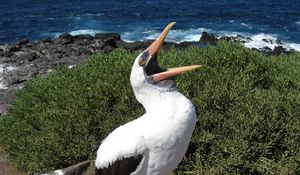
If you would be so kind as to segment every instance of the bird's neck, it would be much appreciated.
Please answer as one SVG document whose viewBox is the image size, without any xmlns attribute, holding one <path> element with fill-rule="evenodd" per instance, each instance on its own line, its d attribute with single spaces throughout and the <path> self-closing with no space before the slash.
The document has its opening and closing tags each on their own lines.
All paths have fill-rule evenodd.
<svg viewBox="0 0 300 175">
<path fill-rule="evenodd" d="M 169 113 L 174 113 L 179 110 L 185 110 L 181 108 L 186 108 L 187 106 L 192 105 L 190 101 L 176 89 L 172 89 L 174 90 L 162 91 L 153 91 L 150 93 L 145 93 L 150 95 L 144 95 L 140 101 L 144 107 L 147 113 L 154 113 L 152 112 L 159 113 L 166 113 L 171 114 Z"/>
</svg>

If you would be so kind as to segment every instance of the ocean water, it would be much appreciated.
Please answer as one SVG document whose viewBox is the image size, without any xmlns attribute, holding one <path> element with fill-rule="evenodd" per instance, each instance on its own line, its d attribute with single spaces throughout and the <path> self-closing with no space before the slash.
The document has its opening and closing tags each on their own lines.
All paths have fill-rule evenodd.
<svg viewBox="0 0 300 175">
<path fill-rule="evenodd" d="M 218 35 L 235 35 L 239 34 L 251 37 L 254 41 L 248 44 L 249 47 L 262 45 L 261 40 L 263 38 L 281 39 L 287 47 L 300 49 L 300 0 L 255 0 L 251 1 L 243 0 L 235 0 L 231 1 L 219 0 L 188 0 L 184 1 L 162 0 L 129 0 L 125 1 L 117 0 L 40 0 L 36 1 L 28 0 L 12 0 L 8 1 L 0 0 L 0 43 L 12 43 L 24 38 L 35 40 L 48 37 L 53 38 L 63 33 L 71 33 L 72 35 L 83 34 L 89 34 L 93 35 L 99 32 L 117 32 L 121 34 L 122 39 L 129 41 L 152 39 L 156 37 L 166 24 L 173 21 L 177 22 L 173 29 L 168 36 L 167 40 L 176 42 L 185 41 L 197 41 L 201 37 L 201 33 L 204 31 Z"/>
</svg>

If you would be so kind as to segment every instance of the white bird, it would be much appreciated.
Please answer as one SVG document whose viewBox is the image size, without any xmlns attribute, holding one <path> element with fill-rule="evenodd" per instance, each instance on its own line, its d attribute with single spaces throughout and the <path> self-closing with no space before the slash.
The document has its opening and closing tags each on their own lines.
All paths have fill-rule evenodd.
<svg viewBox="0 0 300 175">
<path fill-rule="evenodd" d="M 97 152 L 97 157 L 95 163 L 95 175 L 166 175 L 177 167 L 186 152 L 197 120 L 194 106 L 189 99 L 180 93 L 176 86 L 175 80 L 175 76 L 194 69 L 200 67 L 200 65 L 189 66 L 166 69 L 162 69 L 158 66 L 157 53 L 161 47 L 168 32 L 176 22 L 173 22 L 168 25 L 157 39 L 144 51 L 136 58 L 132 68 L 130 78 L 131 84 L 137 100 L 142 104 L 146 111 L 144 115 L 115 129 L 102 142 Z"/>
</svg>

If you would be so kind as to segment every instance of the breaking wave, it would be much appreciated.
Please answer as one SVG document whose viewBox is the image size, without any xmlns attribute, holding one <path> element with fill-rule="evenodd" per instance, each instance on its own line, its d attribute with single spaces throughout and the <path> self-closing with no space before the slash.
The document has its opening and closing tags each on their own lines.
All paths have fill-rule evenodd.
<svg viewBox="0 0 300 175">
<path fill-rule="evenodd" d="M 273 49 L 277 46 L 282 46 L 288 50 L 294 49 L 292 50 L 300 51 L 300 44 L 286 41 L 280 40 L 280 36 L 273 34 L 269 34 L 263 33 L 255 34 L 245 33 L 230 31 L 215 31 L 211 29 L 205 28 L 191 28 L 193 29 L 181 30 L 183 29 L 171 30 L 168 35 L 166 41 L 174 42 L 178 43 L 186 41 L 199 41 L 203 32 L 212 33 L 219 37 L 224 36 L 228 36 L 237 37 L 238 35 L 242 36 L 247 39 L 243 40 L 244 42 L 244 46 L 249 48 L 253 48 L 260 49 L 266 47 Z M 123 40 L 127 42 L 132 42 L 142 40 L 152 40 L 158 37 L 161 31 L 153 30 L 147 30 L 139 29 L 134 31 L 128 32 L 122 32 L 120 33 Z M 106 31 L 88 29 L 79 30 L 71 31 L 70 34 L 72 35 L 89 34 L 93 36 L 97 33 L 105 32 Z"/>
<path fill-rule="evenodd" d="M 86 29 L 82 29 L 84 30 L 79 30 L 71 31 L 70 33 L 71 35 L 75 35 L 88 34 L 92 36 L 95 36 L 96 33 L 100 33 L 105 31 L 98 30 Z"/>
</svg>

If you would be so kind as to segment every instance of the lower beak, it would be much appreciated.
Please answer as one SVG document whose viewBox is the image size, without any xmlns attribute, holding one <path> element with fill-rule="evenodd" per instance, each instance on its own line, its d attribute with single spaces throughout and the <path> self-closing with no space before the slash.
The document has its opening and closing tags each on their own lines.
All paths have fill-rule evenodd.
<svg viewBox="0 0 300 175">
<path fill-rule="evenodd" d="M 178 75 L 185 73 L 183 72 L 191 71 L 202 66 L 203 65 L 194 65 L 190 66 L 186 66 L 174 68 L 169 68 L 167 71 L 159 73 L 152 75 L 153 79 L 154 82 L 158 82 L 168 78 L 174 77 Z"/>
<path fill-rule="evenodd" d="M 191 71 L 197 68 L 201 67 L 201 65 L 193 65 L 191 66 L 187 66 L 174 68 L 170 68 L 163 72 L 157 73 L 152 75 L 154 82 L 158 82 L 164 80 L 168 78 L 174 77 L 188 71 Z M 157 59 L 156 55 L 160 49 L 169 31 L 173 26 L 175 23 L 176 22 L 171 22 L 173 23 L 168 24 L 160 35 L 147 49 L 148 53 L 152 56 L 147 60 L 146 66 L 148 66 L 149 61 L 152 59 Z"/>
</svg>

